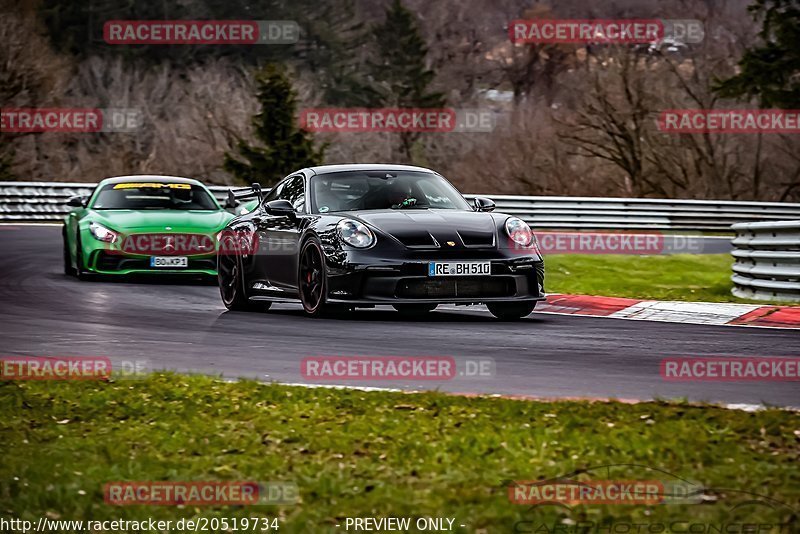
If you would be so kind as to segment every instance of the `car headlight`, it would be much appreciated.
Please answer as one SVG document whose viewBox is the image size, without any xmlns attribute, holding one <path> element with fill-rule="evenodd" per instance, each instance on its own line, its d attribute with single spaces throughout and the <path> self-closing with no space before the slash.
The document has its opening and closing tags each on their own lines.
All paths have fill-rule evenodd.
<svg viewBox="0 0 800 534">
<path fill-rule="evenodd" d="M 363 223 L 350 219 L 344 219 L 337 224 L 337 232 L 340 238 L 347 244 L 357 248 L 366 248 L 372 245 L 375 241 L 375 236 Z"/>
<path fill-rule="evenodd" d="M 89 225 L 90 232 L 97 240 L 109 243 L 114 243 L 117 239 L 119 234 L 97 223 L 93 222 Z"/>
<path fill-rule="evenodd" d="M 524 221 L 516 217 L 509 217 L 506 221 L 505 226 L 506 232 L 513 242 L 522 247 L 529 247 L 535 244 L 535 237 L 528 224 Z"/>
</svg>

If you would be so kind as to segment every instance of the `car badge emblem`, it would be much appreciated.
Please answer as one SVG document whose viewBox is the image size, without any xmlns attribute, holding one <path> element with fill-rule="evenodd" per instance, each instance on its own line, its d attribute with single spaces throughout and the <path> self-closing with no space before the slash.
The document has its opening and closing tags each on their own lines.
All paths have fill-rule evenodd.
<svg viewBox="0 0 800 534">
<path fill-rule="evenodd" d="M 456 245 L 457 244 L 453 241 L 447 241 L 446 244 L 452 247 Z"/>
<path fill-rule="evenodd" d="M 172 230 L 172 227 L 167 226 L 166 228 L 165 226 L 165 230 Z"/>
</svg>

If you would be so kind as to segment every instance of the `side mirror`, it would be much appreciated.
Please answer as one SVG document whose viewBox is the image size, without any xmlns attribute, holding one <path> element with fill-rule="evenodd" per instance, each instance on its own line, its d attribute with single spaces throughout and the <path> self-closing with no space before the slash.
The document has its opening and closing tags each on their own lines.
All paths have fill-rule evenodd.
<svg viewBox="0 0 800 534">
<path fill-rule="evenodd" d="M 227 209 L 235 209 L 240 203 L 235 197 L 233 191 L 229 190 L 225 203 L 224 207 Z"/>
<path fill-rule="evenodd" d="M 67 202 L 67 205 L 71 207 L 84 207 L 85 205 L 85 201 L 84 197 L 80 196 L 74 196 L 70 198 L 69 198 Z"/>
<path fill-rule="evenodd" d="M 278 199 L 265 203 L 265 210 L 269 215 L 280 216 L 287 216 L 294 217 L 296 214 L 294 207 L 288 200 L 282 199 Z"/>
<path fill-rule="evenodd" d="M 490 199 L 483 197 L 475 197 L 473 202 L 476 211 L 481 212 L 490 212 L 494 210 L 496 206 L 494 202 Z"/>
</svg>

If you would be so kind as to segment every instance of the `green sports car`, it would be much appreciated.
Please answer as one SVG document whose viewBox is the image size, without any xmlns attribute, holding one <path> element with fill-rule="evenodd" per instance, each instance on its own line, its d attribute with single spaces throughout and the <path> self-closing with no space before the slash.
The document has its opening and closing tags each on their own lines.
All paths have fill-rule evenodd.
<svg viewBox="0 0 800 534">
<path fill-rule="evenodd" d="M 67 215 L 63 229 L 63 252 L 65 273 L 82 278 L 92 274 L 113 275 L 128 275 L 157 273 L 173 275 L 216 276 L 216 236 L 235 215 L 223 209 L 209 190 L 197 180 L 165 176 L 126 176 L 106 179 L 100 182 L 89 197 L 72 197 L 67 204 L 75 208 Z"/>
</svg>

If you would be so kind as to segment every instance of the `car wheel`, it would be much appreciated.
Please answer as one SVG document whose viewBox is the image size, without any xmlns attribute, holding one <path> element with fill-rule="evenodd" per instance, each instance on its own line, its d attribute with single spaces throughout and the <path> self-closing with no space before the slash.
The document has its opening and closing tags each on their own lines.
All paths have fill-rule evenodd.
<svg viewBox="0 0 800 534">
<path fill-rule="evenodd" d="M 492 314 L 499 319 L 507 321 L 517 320 L 529 315 L 534 309 L 537 301 L 532 301 L 530 302 L 514 302 L 492 303 L 487 303 L 487 307 Z"/>
<path fill-rule="evenodd" d="M 327 303 L 327 277 L 322 250 L 318 241 L 312 238 L 303 245 L 299 260 L 298 284 L 301 301 L 306 314 L 313 317 L 317 317 L 328 314 L 335 309 Z"/>
<path fill-rule="evenodd" d="M 229 254 L 219 254 L 217 265 L 218 276 L 217 277 L 221 298 L 226 308 L 232 311 L 267 311 L 271 306 L 271 302 L 251 302 L 248 297 L 243 280 L 242 265 L 240 259 L 237 255 Z"/>
<path fill-rule="evenodd" d="M 62 230 L 63 248 L 63 253 L 64 273 L 69 276 L 76 276 L 76 269 L 72 266 L 71 255 L 69 251 L 68 242 L 67 243 L 66 229 Z"/>
<path fill-rule="evenodd" d="M 404 315 L 419 315 L 427 313 L 432 311 L 437 308 L 438 304 L 423 304 L 405 303 L 403 304 L 393 304 L 392 306 L 399 312 Z"/>
</svg>

